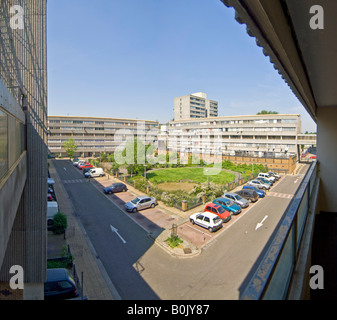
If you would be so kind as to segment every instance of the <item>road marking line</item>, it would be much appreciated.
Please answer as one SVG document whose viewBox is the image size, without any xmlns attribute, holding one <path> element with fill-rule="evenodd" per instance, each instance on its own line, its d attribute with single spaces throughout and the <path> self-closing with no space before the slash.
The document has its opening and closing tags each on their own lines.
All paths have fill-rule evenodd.
<svg viewBox="0 0 337 320">
<path fill-rule="evenodd" d="M 110 224 L 111 231 L 117 234 L 117 236 L 121 239 L 124 244 L 128 243 L 121 237 L 121 236 L 118 232 L 118 230 L 111 225 Z"/>
</svg>

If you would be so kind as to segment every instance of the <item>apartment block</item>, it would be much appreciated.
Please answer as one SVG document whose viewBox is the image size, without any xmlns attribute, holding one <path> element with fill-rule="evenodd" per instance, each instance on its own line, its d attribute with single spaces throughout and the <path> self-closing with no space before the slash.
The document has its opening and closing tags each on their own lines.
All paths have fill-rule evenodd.
<svg viewBox="0 0 337 320">
<path fill-rule="evenodd" d="M 62 145 L 71 138 L 77 146 L 77 150 L 75 156 L 85 157 L 98 156 L 101 152 L 112 153 L 120 146 L 127 141 L 131 139 L 139 139 L 146 143 L 154 142 L 158 134 L 158 122 L 148 120 L 88 117 L 60 116 L 48 116 L 48 143 L 49 151 L 57 155 L 66 156 L 66 152 Z"/>
<path fill-rule="evenodd" d="M 201 92 L 174 98 L 174 120 L 187 119 L 193 118 L 218 117 L 218 101 L 208 100 L 206 95 L 208 94 Z"/>
<path fill-rule="evenodd" d="M 29 300 L 44 299 L 44 284 L 46 277 L 46 214 L 47 206 L 46 202 L 47 188 L 47 132 L 46 128 L 47 120 L 47 68 L 46 29 L 46 0 L 0 0 L 0 142 L 0 300 L 15 300 L 20 299 Z M 18 266 L 24 271 L 23 288 L 14 288 L 10 287 L 11 271 L 12 266 Z"/>
<path fill-rule="evenodd" d="M 158 138 L 159 152 L 173 151 L 180 153 L 181 157 L 188 155 L 194 154 L 207 161 L 215 157 L 225 160 L 230 159 L 230 157 L 246 157 L 248 162 L 258 158 L 281 159 L 298 158 L 300 151 L 299 145 L 311 146 L 316 144 L 316 135 L 305 135 L 301 134 L 301 119 L 300 115 L 289 115 L 275 114 L 273 115 L 258 115 L 236 116 L 206 118 L 171 121 L 168 126 L 163 126 L 160 134 Z M 281 163 L 274 160 L 270 163 Z M 241 158 L 240 162 L 245 162 Z"/>
</svg>

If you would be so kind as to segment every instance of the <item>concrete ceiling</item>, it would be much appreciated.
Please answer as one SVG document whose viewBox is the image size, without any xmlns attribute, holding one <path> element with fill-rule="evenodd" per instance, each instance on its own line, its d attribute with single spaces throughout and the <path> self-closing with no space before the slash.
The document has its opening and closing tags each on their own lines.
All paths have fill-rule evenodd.
<svg viewBox="0 0 337 320">
<path fill-rule="evenodd" d="M 333 106 L 337 107 L 337 0 L 288 0 L 286 2 L 298 43 L 299 49 L 301 53 L 316 102 L 317 107 Z M 317 29 L 313 30 L 310 26 L 310 19 L 315 19 L 316 14 L 310 14 L 310 9 L 315 5 L 320 5 L 324 11 L 324 29 Z"/>
<path fill-rule="evenodd" d="M 317 121 L 317 107 L 337 106 L 337 4 L 337 0 L 221 0 L 226 6 L 235 8 L 237 22 L 246 24 L 248 34 L 256 38 L 257 45 L 263 47 L 264 54 L 270 57 L 270 60 L 314 120 Z M 317 12 L 310 13 L 310 9 L 316 5 L 321 6 L 324 12 L 324 29 L 311 29 L 310 20 L 315 17 Z"/>
</svg>

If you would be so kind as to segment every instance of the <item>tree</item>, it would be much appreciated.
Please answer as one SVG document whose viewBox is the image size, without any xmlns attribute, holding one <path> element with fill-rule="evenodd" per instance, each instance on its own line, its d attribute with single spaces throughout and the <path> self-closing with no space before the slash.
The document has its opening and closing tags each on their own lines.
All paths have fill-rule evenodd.
<svg viewBox="0 0 337 320">
<path fill-rule="evenodd" d="M 73 158 L 74 158 L 74 154 L 77 149 L 77 145 L 75 143 L 73 139 L 68 139 L 67 141 L 63 143 L 63 147 L 65 150 L 68 156 L 68 157 Z"/>
<path fill-rule="evenodd" d="M 278 112 L 274 111 L 269 111 L 263 110 L 259 112 L 258 111 L 257 115 L 272 114 L 278 114 Z"/>
</svg>

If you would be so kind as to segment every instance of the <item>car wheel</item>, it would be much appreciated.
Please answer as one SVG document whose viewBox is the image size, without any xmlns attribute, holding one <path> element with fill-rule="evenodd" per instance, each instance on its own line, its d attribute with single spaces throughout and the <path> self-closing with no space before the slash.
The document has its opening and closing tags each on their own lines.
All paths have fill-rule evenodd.
<svg viewBox="0 0 337 320">
<path fill-rule="evenodd" d="M 155 206 L 155 204 L 153 202 L 151 205 L 151 208 L 154 208 Z"/>
<path fill-rule="evenodd" d="M 110 194 L 112 194 L 112 191 L 107 192 Z"/>
<path fill-rule="evenodd" d="M 193 219 L 192 219 L 190 219 L 190 221 L 192 224 L 193 226 L 195 223 Z"/>
<path fill-rule="evenodd" d="M 133 208 L 132 212 L 135 213 L 137 212 L 137 208 Z"/>
<path fill-rule="evenodd" d="M 128 189 L 123 189 L 123 192 L 126 192 L 127 190 Z"/>
<path fill-rule="evenodd" d="M 208 229 L 211 234 L 213 231 L 213 230 L 210 226 Z"/>
</svg>

